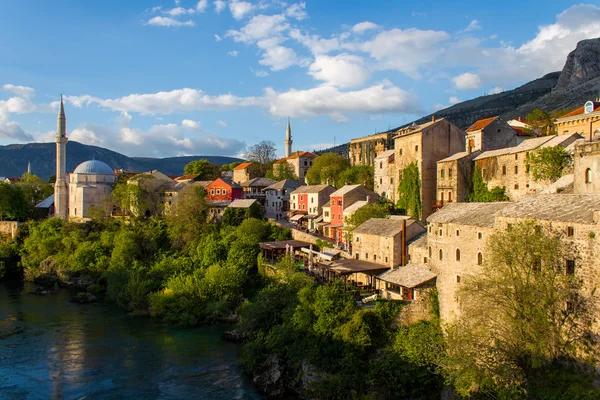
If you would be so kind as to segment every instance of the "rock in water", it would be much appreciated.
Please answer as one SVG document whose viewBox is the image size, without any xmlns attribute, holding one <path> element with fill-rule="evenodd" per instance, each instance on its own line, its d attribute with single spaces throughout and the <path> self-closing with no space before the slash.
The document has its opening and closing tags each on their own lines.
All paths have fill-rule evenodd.
<svg viewBox="0 0 600 400">
<path fill-rule="evenodd" d="M 222 332 L 221 339 L 237 343 L 241 343 L 245 341 L 246 337 L 245 332 L 240 331 L 236 329 L 235 330 Z"/>
<path fill-rule="evenodd" d="M 285 388 L 282 376 L 282 372 L 278 358 L 274 355 L 270 355 L 265 362 L 262 372 L 254 375 L 253 383 L 257 389 L 268 398 L 271 399 L 280 398 L 285 392 Z"/>
<path fill-rule="evenodd" d="M 90 293 L 85 292 L 81 292 L 76 294 L 70 301 L 74 303 L 82 304 L 86 304 L 96 302 L 97 300 L 96 296 Z"/>
</svg>

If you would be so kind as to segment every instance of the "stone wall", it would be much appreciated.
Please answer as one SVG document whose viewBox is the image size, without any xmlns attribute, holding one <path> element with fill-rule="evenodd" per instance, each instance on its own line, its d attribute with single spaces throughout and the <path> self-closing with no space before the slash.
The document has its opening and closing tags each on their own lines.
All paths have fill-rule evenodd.
<svg viewBox="0 0 600 400">
<path fill-rule="evenodd" d="M 581 141 L 576 144 L 574 154 L 574 193 L 588 194 L 593 193 L 600 194 L 600 141 L 597 142 Z"/>
<path fill-rule="evenodd" d="M 482 171 L 483 179 L 487 183 L 490 190 L 496 187 L 503 187 L 507 190 L 505 192 L 511 201 L 516 201 L 526 195 L 535 193 L 550 183 L 535 182 L 532 177 L 527 166 L 526 158 L 529 152 L 524 151 L 513 154 L 509 154 L 477 160 L 476 165 Z"/>
<path fill-rule="evenodd" d="M 385 132 L 360 138 L 352 139 L 349 146 L 349 158 L 352 166 L 359 165 L 374 165 L 374 161 L 377 155 L 385 151 L 393 148 L 394 143 L 392 139 L 396 132 Z"/>
<path fill-rule="evenodd" d="M 374 191 L 380 195 L 395 204 L 397 200 L 397 193 L 398 183 L 395 177 L 395 171 L 394 154 L 387 157 L 378 157 L 376 160 L 374 170 Z"/>
<path fill-rule="evenodd" d="M 16 221 L 0 221 L 0 236 L 6 236 L 12 238 L 10 239 L 15 239 L 18 233 L 18 228 L 22 224 Z"/>
</svg>

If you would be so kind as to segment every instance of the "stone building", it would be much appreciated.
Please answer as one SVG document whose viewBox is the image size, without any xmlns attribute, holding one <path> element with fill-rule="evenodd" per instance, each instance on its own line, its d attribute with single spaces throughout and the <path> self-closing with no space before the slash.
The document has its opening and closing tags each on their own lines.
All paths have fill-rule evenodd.
<svg viewBox="0 0 600 400">
<path fill-rule="evenodd" d="M 600 140 L 592 141 L 584 140 L 580 140 L 575 143 L 574 152 L 574 193 L 589 194 L 591 193 L 600 194 Z"/>
<path fill-rule="evenodd" d="M 132 174 L 127 181 L 127 185 L 137 185 L 146 195 L 146 199 L 142 204 L 132 203 L 129 210 L 133 215 L 140 216 L 147 216 L 164 213 L 166 194 L 176 186 L 177 182 L 172 178 L 157 170 L 152 170 L 138 174 Z"/>
<path fill-rule="evenodd" d="M 574 133 L 578 133 L 588 140 L 600 139 L 600 99 L 596 97 L 596 101 L 586 101 L 585 105 L 559 118 L 554 121 L 555 128 L 558 135 L 570 135 Z"/>
<path fill-rule="evenodd" d="M 484 151 L 517 146 L 517 134 L 511 126 L 497 115 L 496 117 L 479 120 L 470 126 L 466 131 L 466 151 L 471 153 L 478 150 Z"/>
<path fill-rule="evenodd" d="M 600 286 L 600 268 L 597 263 L 597 255 L 600 250 L 600 195 L 566 194 L 539 194 L 524 198 L 516 202 L 480 203 L 459 203 L 449 204 L 428 218 L 428 226 L 427 243 L 429 256 L 427 265 L 432 272 L 437 275 L 436 283 L 440 304 L 440 312 L 443 321 L 449 322 L 461 315 L 462 300 L 459 295 L 459 287 L 471 277 L 481 273 L 483 264 L 486 260 L 486 248 L 489 237 L 494 232 L 507 229 L 512 224 L 528 221 L 533 221 L 543 229 L 552 234 L 557 234 L 565 241 L 570 252 L 564 260 L 567 273 L 572 273 L 581 278 L 587 295 L 592 295 L 593 289 Z M 600 334 L 600 303 L 598 303 L 598 294 L 594 294 L 596 314 L 593 323 L 593 331 Z"/>
<path fill-rule="evenodd" d="M 290 210 L 290 193 L 302 185 L 302 182 L 290 179 L 286 179 L 279 182 L 277 182 L 265 188 L 264 192 L 266 196 L 265 205 L 266 217 L 278 220 L 285 218 Z"/>
<path fill-rule="evenodd" d="M 484 180 L 487 184 L 489 189 L 496 187 L 504 187 L 506 194 L 512 202 L 519 199 L 524 195 L 536 193 L 549 184 L 549 182 L 535 182 L 529 172 L 529 168 L 527 162 L 527 157 L 529 153 L 538 149 L 548 147 L 561 146 L 566 148 L 573 144 L 577 139 L 582 138 L 577 134 L 563 135 L 546 136 L 530 139 L 523 142 L 518 146 L 497 150 L 485 151 L 474 158 L 475 166 L 480 169 Z"/>
<path fill-rule="evenodd" d="M 240 184 L 241 182 L 245 182 L 251 179 L 251 176 L 250 169 L 252 165 L 252 162 L 244 162 L 233 168 L 233 177 L 232 181 L 235 183 Z"/>
<path fill-rule="evenodd" d="M 352 139 L 349 146 L 349 159 L 352 166 L 359 165 L 366 165 L 373 166 L 378 155 L 385 151 L 394 149 L 394 142 L 393 138 L 397 132 L 392 130 L 386 132 L 378 133 L 363 137 Z"/>
<path fill-rule="evenodd" d="M 316 154 L 309 152 L 305 152 L 299 151 L 293 153 L 288 157 L 283 158 L 278 160 L 274 162 L 274 166 L 284 163 L 288 163 L 292 168 L 293 174 L 301 180 L 304 180 L 306 174 L 312 165 L 314 160 L 317 156 Z"/>
<path fill-rule="evenodd" d="M 69 219 L 76 219 L 83 220 L 91 217 L 91 213 L 94 208 L 103 211 L 107 216 L 111 212 L 112 206 L 109 202 L 113 187 L 116 178 L 112 168 L 105 163 L 97 160 L 92 160 L 81 163 L 69 176 L 68 192 L 69 208 Z"/>
<path fill-rule="evenodd" d="M 264 189 L 271 185 L 276 183 L 276 181 L 272 179 L 262 177 L 260 178 L 256 178 L 240 183 L 244 193 L 244 198 L 249 199 L 256 199 L 264 208 L 266 198 L 266 194 L 264 191 Z"/>
<path fill-rule="evenodd" d="M 404 265 L 408 263 L 407 243 L 416 237 L 422 235 L 426 230 L 424 226 L 419 222 L 409 217 L 401 216 L 393 216 L 389 218 L 372 218 L 355 228 L 352 232 L 352 244 L 349 250 L 352 257 L 354 258 L 381 264 L 391 268 L 396 268 Z"/>
<path fill-rule="evenodd" d="M 382 197 L 395 204 L 397 200 L 397 189 L 398 183 L 395 179 L 395 164 L 394 162 L 395 152 L 393 149 L 387 150 L 380 153 L 376 156 L 374 164 L 374 191 Z"/>
<path fill-rule="evenodd" d="M 437 193 L 437 161 L 465 150 L 465 132 L 447 120 L 433 117 L 431 121 L 420 125 L 414 124 L 398 131 L 395 137 L 395 151 L 394 158 L 396 183 L 401 183 L 403 170 L 415 161 L 420 172 L 421 187 L 422 220 L 424 220 L 433 212 Z"/>
<path fill-rule="evenodd" d="M 448 203 L 455 202 L 462 202 L 466 201 L 472 187 L 473 163 L 473 159 L 482 153 L 479 150 L 471 153 L 467 152 L 460 152 L 437 162 L 437 198 L 434 204 L 434 211 Z"/>
</svg>

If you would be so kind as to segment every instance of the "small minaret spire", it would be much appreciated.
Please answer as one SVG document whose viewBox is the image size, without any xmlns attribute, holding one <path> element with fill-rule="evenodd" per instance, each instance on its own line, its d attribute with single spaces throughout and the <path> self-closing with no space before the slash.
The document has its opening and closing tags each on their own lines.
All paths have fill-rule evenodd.
<svg viewBox="0 0 600 400">
<path fill-rule="evenodd" d="M 64 110 L 63 97 L 61 93 L 61 101 L 58 113 L 57 120 L 56 151 L 56 179 L 54 189 L 54 197 L 55 215 L 65 221 L 68 217 L 68 190 L 66 178 L 66 145 L 68 141 L 66 134 L 66 119 Z"/>
<path fill-rule="evenodd" d="M 289 116 L 286 130 L 285 147 L 285 156 L 286 158 L 291 156 L 292 152 L 292 145 L 291 130 L 291 126 Z"/>
<path fill-rule="evenodd" d="M 31 165 L 30 161 L 28 162 L 27 173 L 30 174 L 31 174 Z"/>
</svg>

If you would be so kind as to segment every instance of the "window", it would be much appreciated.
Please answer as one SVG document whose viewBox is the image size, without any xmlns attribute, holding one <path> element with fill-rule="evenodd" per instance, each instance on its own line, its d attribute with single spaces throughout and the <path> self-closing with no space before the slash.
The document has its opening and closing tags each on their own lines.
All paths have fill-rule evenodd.
<svg viewBox="0 0 600 400">
<path fill-rule="evenodd" d="M 585 183 L 587 184 L 591 183 L 592 179 L 592 175 L 590 167 L 585 170 Z"/>
<path fill-rule="evenodd" d="M 380 178 L 380 184 L 383 184 L 383 180 L 384 179 Z"/>
<path fill-rule="evenodd" d="M 482 232 L 478 232 L 478 239 L 482 239 L 483 237 L 483 236 Z"/>
<path fill-rule="evenodd" d="M 594 103 L 591 101 L 589 101 L 585 103 L 584 110 L 584 114 L 586 114 L 590 113 L 594 111 Z"/>
<path fill-rule="evenodd" d="M 305 159 L 304 164 L 304 166 L 308 166 L 308 163 Z"/>
<path fill-rule="evenodd" d="M 514 187 L 515 190 L 518 190 L 519 189 L 519 185 L 517 184 L 515 184 Z"/>
<path fill-rule="evenodd" d="M 514 173 L 517 174 L 518 174 L 518 166 L 515 166 L 514 169 Z"/>
<path fill-rule="evenodd" d="M 214 195 L 215 193 L 214 189 L 211 189 L 210 193 L 212 194 L 210 195 Z"/>
<path fill-rule="evenodd" d="M 219 195 L 221 191 L 219 190 L 221 189 L 217 189 L 216 192 L 217 195 Z"/>
<path fill-rule="evenodd" d="M 573 275 L 575 272 L 575 261 L 573 260 L 566 260 L 566 264 L 565 273 L 568 275 Z"/>
<path fill-rule="evenodd" d="M 432 247 L 429 247 L 428 251 L 429 249 L 429 256 L 431 259 L 432 255 Z"/>
<path fill-rule="evenodd" d="M 441 236 L 442 236 L 442 231 L 441 227 L 438 231 L 438 235 Z"/>
<path fill-rule="evenodd" d="M 338 200 L 337 203 L 338 206 L 341 206 L 342 204 L 342 200 Z"/>
<path fill-rule="evenodd" d="M 357 235 L 356 240 L 357 243 L 358 241 L 359 243 L 360 239 Z"/>
<path fill-rule="evenodd" d="M 368 258 L 368 253 L 365 253 L 365 260 L 368 260 L 369 256 Z"/>
<path fill-rule="evenodd" d="M 452 200 L 452 192 L 448 192 L 448 201 L 451 202 Z"/>
<path fill-rule="evenodd" d="M 441 179 L 444 179 L 445 177 L 445 170 L 443 169 L 441 169 L 440 174 Z"/>
<path fill-rule="evenodd" d="M 432 227 L 433 226 L 429 225 L 429 233 L 433 232 L 432 231 Z"/>
<path fill-rule="evenodd" d="M 383 167 L 383 163 L 381 161 L 380 163 L 380 169 L 384 168 Z"/>
<path fill-rule="evenodd" d="M 518 153 L 515 153 L 515 160 L 518 160 Z"/>
<path fill-rule="evenodd" d="M 394 178 L 392 177 L 390 177 L 390 184 L 392 184 L 393 186 L 394 182 Z"/>
<path fill-rule="evenodd" d="M 377 257 L 374 253 L 373 257 L 373 261 L 376 261 L 377 259 Z"/>
<path fill-rule="evenodd" d="M 441 248 L 439 251 L 439 260 L 442 261 L 443 261 L 443 251 Z"/>
<path fill-rule="evenodd" d="M 483 257 L 481 252 L 479 252 L 477 256 L 477 263 L 478 265 L 482 265 L 483 261 Z"/>
<path fill-rule="evenodd" d="M 456 278 L 456 282 L 460 284 L 462 281 L 462 279 L 460 275 L 457 275 Z"/>
<path fill-rule="evenodd" d="M 359 254 L 357 253 L 356 252 L 355 257 L 358 261 L 359 257 Z"/>
<path fill-rule="evenodd" d="M 456 249 L 456 261 L 460 261 L 461 258 L 460 249 Z"/>
<path fill-rule="evenodd" d="M 449 178 L 452 178 L 453 174 L 453 172 L 452 168 L 449 168 L 448 173 Z"/>
<path fill-rule="evenodd" d="M 526 166 L 526 173 L 529 174 L 530 170 L 530 166 L 528 163 Z"/>
<path fill-rule="evenodd" d="M 456 235 L 457 237 L 460 236 L 460 230 L 457 229 L 456 231 Z"/>
<path fill-rule="evenodd" d="M 388 258 L 386 255 L 385 260 L 386 264 L 388 262 Z"/>
<path fill-rule="evenodd" d="M 325 213 L 325 217 L 329 217 L 329 212 L 327 211 L 325 211 L 324 215 Z"/>
<path fill-rule="evenodd" d="M 402 147 L 399 151 L 399 155 L 402 155 L 403 154 Z"/>
<path fill-rule="evenodd" d="M 311 203 L 314 203 L 314 197 L 311 198 Z"/>
<path fill-rule="evenodd" d="M 506 166 L 503 166 L 502 169 L 502 175 L 506 175 Z"/>
<path fill-rule="evenodd" d="M 570 226 L 568 227 L 567 228 L 567 236 L 569 237 L 573 237 L 574 235 L 574 228 Z"/>
<path fill-rule="evenodd" d="M 485 179 L 486 174 L 486 170 L 484 167 L 482 170 L 482 177 L 484 177 Z"/>
<path fill-rule="evenodd" d="M 419 146 L 417 144 L 415 147 L 415 152 L 419 152 L 418 151 Z"/>
</svg>

